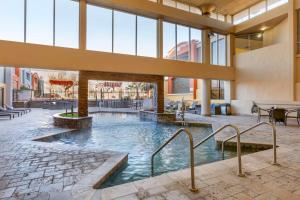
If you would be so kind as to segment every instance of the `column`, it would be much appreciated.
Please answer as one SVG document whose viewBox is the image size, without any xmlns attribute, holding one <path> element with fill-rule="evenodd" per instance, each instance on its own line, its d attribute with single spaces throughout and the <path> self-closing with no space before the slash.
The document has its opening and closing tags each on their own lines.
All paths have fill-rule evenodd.
<svg viewBox="0 0 300 200">
<path fill-rule="evenodd" d="M 157 85 L 156 89 L 157 87 L 157 113 L 164 113 L 164 78 L 162 75 L 156 83 Z"/>
<path fill-rule="evenodd" d="M 227 66 L 230 67 L 234 67 L 233 57 L 235 53 L 235 45 L 234 43 L 235 39 L 233 34 L 228 34 L 227 37 Z M 235 81 L 233 80 L 228 80 L 224 82 L 224 97 L 226 102 L 230 103 L 231 100 L 235 99 Z"/>
<path fill-rule="evenodd" d="M 291 98 L 290 96 L 291 101 L 295 101 L 296 99 L 296 81 L 297 77 L 296 64 L 296 55 L 297 29 L 297 23 L 295 5 L 296 1 L 294 0 L 289 0 L 288 3 L 288 23 L 289 43 L 289 53 L 290 57 L 289 58 L 290 64 L 289 68 L 290 68 L 292 74 L 291 83 Z"/>
<path fill-rule="evenodd" d="M 79 5 L 79 23 L 79 49 L 81 49 L 85 50 L 86 48 L 86 27 L 87 21 L 86 23 L 87 17 L 86 18 L 87 9 L 87 5 L 86 0 L 80 0 Z"/>
<path fill-rule="evenodd" d="M 158 35 L 157 39 L 158 37 L 157 42 L 157 57 L 161 59 L 163 59 L 163 21 L 162 19 L 158 19 L 157 26 L 157 37 Z"/>
<path fill-rule="evenodd" d="M 211 105 L 211 80 L 209 79 L 202 79 L 201 82 L 201 115 L 206 116 L 210 116 L 211 114 L 210 103 Z M 210 64 L 210 39 L 209 34 L 210 30 L 203 30 L 202 33 L 202 44 L 203 42 L 202 49 L 203 49 L 202 54 L 202 62 L 205 64 Z"/>
<path fill-rule="evenodd" d="M 78 93 L 78 113 L 80 117 L 84 117 L 88 116 L 88 79 L 86 75 L 85 77 L 85 72 L 83 71 L 79 71 L 79 76 Z"/>
<path fill-rule="evenodd" d="M 5 99 L 4 101 L 6 105 L 11 106 L 13 105 L 13 82 L 12 75 L 13 75 L 12 71 L 13 69 L 9 67 L 5 67 L 5 76 L 4 74 L 5 82 Z"/>
</svg>

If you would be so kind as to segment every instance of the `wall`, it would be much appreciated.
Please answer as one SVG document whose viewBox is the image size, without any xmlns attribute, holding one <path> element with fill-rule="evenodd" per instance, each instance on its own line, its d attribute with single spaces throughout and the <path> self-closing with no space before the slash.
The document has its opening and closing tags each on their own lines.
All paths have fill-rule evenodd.
<svg viewBox="0 0 300 200">
<path fill-rule="evenodd" d="M 288 42 L 288 20 L 287 18 L 284 20 L 275 27 L 271 29 L 264 32 L 263 37 L 263 45 L 266 46 L 272 45 L 275 44 L 284 42 Z"/>
<path fill-rule="evenodd" d="M 292 78 L 292 71 L 289 66 L 288 42 L 284 42 L 280 43 L 255 50 L 235 55 L 236 77 L 236 97 L 237 101 L 233 101 L 233 112 L 241 114 L 249 114 L 252 100 L 268 102 L 285 101 L 292 101 L 292 86 L 291 82 Z"/>
</svg>

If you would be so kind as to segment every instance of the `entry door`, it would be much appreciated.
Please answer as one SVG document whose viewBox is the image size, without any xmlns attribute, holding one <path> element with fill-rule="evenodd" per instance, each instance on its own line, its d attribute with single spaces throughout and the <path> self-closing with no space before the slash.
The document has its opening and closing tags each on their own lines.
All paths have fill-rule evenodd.
<svg viewBox="0 0 300 200">
<path fill-rule="evenodd" d="M 4 107 L 4 88 L 0 88 L 0 106 Z"/>
</svg>

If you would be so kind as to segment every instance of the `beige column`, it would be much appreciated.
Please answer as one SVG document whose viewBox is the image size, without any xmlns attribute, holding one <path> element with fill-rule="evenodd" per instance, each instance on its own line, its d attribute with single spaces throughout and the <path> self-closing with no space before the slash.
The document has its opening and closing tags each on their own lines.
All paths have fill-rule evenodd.
<svg viewBox="0 0 300 200">
<path fill-rule="evenodd" d="M 88 79 L 86 75 L 85 77 L 84 71 L 79 71 L 79 75 L 78 92 L 78 113 L 80 117 L 84 117 L 88 116 Z"/>
<path fill-rule="evenodd" d="M 87 5 L 86 0 L 80 0 L 79 7 L 79 25 L 79 49 L 81 49 L 85 50 L 86 48 L 86 23 L 87 25 L 86 19 Z"/>
<path fill-rule="evenodd" d="M 211 98 L 211 80 L 209 79 L 202 79 L 201 82 L 201 115 L 206 116 L 210 116 L 211 112 L 210 110 Z M 203 30 L 202 33 L 202 62 L 205 64 L 210 64 L 210 39 L 209 34 L 210 30 Z"/>
<path fill-rule="evenodd" d="M 158 37 L 157 42 L 157 57 L 162 59 L 163 57 L 163 21 L 162 19 L 158 19 L 157 24 L 157 39 Z"/>
<path fill-rule="evenodd" d="M 234 60 L 233 62 L 235 51 L 235 43 L 234 45 L 235 40 L 235 36 L 232 34 L 228 34 L 227 37 L 227 67 L 234 67 Z M 225 101 L 229 103 L 230 103 L 231 100 L 235 99 L 235 81 L 225 81 L 224 88 L 225 91 L 224 92 Z"/>
<path fill-rule="evenodd" d="M 164 113 L 164 78 L 162 75 L 161 78 L 156 82 L 157 86 L 156 89 L 157 87 L 157 113 Z"/>
<path fill-rule="evenodd" d="M 296 55 L 296 47 L 297 37 L 296 39 L 297 31 L 297 24 L 296 15 L 295 4 L 295 0 L 289 0 L 288 3 L 288 27 L 289 39 L 289 43 L 290 49 L 289 47 L 290 55 L 289 59 L 290 63 L 290 67 L 292 75 L 291 81 L 292 87 L 291 96 L 291 100 L 294 101 L 296 100 Z"/>
</svg>

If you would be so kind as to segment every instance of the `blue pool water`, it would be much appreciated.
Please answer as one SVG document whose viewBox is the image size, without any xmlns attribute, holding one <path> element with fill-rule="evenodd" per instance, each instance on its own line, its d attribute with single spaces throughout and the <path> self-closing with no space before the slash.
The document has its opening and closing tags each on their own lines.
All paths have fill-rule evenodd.
<svg viewBox="0 0 300 200">
<path fill-rule="evenodd" d="M 128 165 L 126 166 L 107 181 L 104 185 L 104 187 L 120 184 L 149 177 L 151 173 L 151 156 L 154 151 L 169 138 L 180 126 L 161 124 L 153 122 L 141 121 L 137 115 L 131 114 L 119 114 L 103 113 L 93 115 L 93 128 L 88 131 L 82 131 L 75 134 L 67 134 L 52 142 L 76 145 L 82 147 L 91 147 L 95 148 L 129 153 Z M 156 174 L 185 168 L 189 166 L 189 142 L 186 134 L 181 134 L 158 154 L 155 159 L 155 170 Z M 197 165 L 217 161 L 223 158 L 220 150 L 216 148 L 216 141 L 212 138 L 203 145 L 196 149 L 195 154 L 195 161 Z M 199 141 L 211 133 L 213 129 L 206 127 L 190 127 L 195 143 Z M 235 156 L 235 151 L 225 151 L 225 158 L 230 158 Z"/>
</svg>

